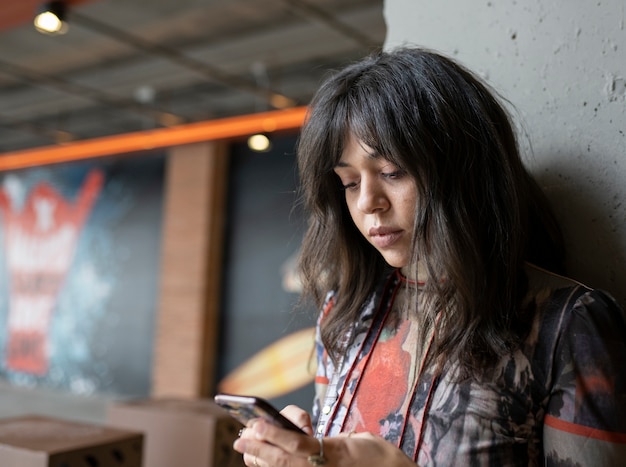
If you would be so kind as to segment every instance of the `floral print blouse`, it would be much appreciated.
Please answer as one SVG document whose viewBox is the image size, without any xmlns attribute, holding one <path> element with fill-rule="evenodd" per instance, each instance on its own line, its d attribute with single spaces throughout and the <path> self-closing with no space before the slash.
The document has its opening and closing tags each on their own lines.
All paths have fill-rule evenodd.
<svg viewBox="0 0 626 467">
<path fill-rule="evenodd" d="M 441 373 L 430 367 L 418 372 L 414 354 L 416 331 L 412 320 L 390 323 L 380 316 L 392 306 L 389 289 L 397 287 L 398 275 L 394 274 L 366 304 L 348 339 L 349 345 L 340 368 L 335 368 L 320 341 L 318 326 L 332 307 L 334 296 L 330 293 L 317 325 L 317 351 L 318 365 L 313 417 L 317 424 L 317 436 L 332 436 L 340 433 L 366 431 L 382 437 L 400 448 L 420 466 L 626 466 L 626 322 L 624 313 L 608 294 L 528 265 L 530 284 L 527 300 L 535 303 L 537 311 L 532 329 L 525 341 L 513 354 L 501 359 L 494 376 L 490 381 L 458 380 L 455 362 L 448 362 Z"/>
</svg>

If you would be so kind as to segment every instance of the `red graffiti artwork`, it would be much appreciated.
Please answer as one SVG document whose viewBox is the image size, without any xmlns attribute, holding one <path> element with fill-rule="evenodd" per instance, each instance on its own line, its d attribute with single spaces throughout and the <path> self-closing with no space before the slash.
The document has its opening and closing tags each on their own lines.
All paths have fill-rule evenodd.
<svg viewBox="0 0 626 467">
<path fill-rule="evenodd" d="M 10 282 L 9 309 L 7 323 L 8 334 L 5 361 L 7 369 L 38 375 L 47 374 L 49 363 L 49 329 L 58 296 L 71 265 L 80 232 L 102 188 L 104 177 L 100 170 L 92 170 L 87 176 L 74 203 L 64 199 L 55 189 L 45 182 L 38 183 L 30 192 L 22 209 L 15 208 L 8 192 L 0 189 L 0 209 L 4 234 L 4 246 Z"/>
</svg>

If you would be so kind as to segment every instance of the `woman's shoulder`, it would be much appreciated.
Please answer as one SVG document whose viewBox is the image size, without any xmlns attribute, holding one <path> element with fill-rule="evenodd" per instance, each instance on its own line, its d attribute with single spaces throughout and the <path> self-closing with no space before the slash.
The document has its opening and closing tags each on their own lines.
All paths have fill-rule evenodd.
<svg viewBox="0 0 626 467">
<path fill-rule="evenodd" d="M 590 287 L 577 280 L 551 272 L 531 264 L 527 263 L 526 270 L 528 278 L 528 287 L 527 300 L 535 301 L 537 305 L 558 304 L 565 306 L 573 306 L 579 301 L 581 305 L 598 306 L 619 307 L 614 298 L 607 292 L 603 290 Z"/>
<path fill-rule="evenodd" d="M 626 318 L 623 310 L 609 293 L 600 289 L 595 289 L 573 279 L 552 273 L 532 265 L 528 265 L 527 272 L 529 281 L 528 294 L 525 302 L 536 309 L 536 317 L 542 329 L 550 328 L 554 334 L 558 335 L 575 329 L 579 330 L 584 329 L 591 333 L 603 333 L 609 328 L 619 329 L 622 333 L 626 328 Z"/>
<path fill-rule="evenodd" d="M 534 378 L 544 390 L 541 395 L 549 398 L 544 420 L 546 432 L 553 445 L 552 457 L 558 454 L 572 458 L 586 458 L 587 452 L 583 447 L 594 445 L 617 457 L 621 451 L 615 451 L 613 440 L 625 440 L 626 424 L 623 415 L 626 408 L 626 320 L 624 311 L 607 292 L 586 286 L 576 281 L 535 269 L 529 277 L 535 292 L 538 311 L 534 329 L 527 340 L 526 354 L 532 362 Z"/>
</svg>

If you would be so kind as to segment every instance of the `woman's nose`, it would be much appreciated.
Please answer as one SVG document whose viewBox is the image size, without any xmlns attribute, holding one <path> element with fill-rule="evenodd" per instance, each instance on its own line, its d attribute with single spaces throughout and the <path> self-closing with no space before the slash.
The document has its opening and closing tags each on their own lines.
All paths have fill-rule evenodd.
<svg viewBox="0 0 626 467">
<path fill-rule="evenodd" d="M 388 199 L 385 195 L 384 191 L 373 181 L 362 179 L 360 188 L 359 197 L 357 202 L 357 206 L 363 213 L 371 213 L 373 212 L 387 209 L 389 205 Z"/>
</svg>

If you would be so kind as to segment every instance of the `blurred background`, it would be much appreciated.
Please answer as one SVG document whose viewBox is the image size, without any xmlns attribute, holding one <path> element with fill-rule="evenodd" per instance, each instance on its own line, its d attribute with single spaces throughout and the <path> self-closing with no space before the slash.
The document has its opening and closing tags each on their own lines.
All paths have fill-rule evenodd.
<svg viewBox="0 0 626 467">
<path fill-rule="evenodd" d="M 299 124 L 275 132 L 271 117 L 264 118 L 269 147 L 252 149 L 245 129 L 233 137 L 169 145 L 166 131 L 243 116 L 265 115 L 304 108 L 326 74 L 381 48 L 386 34 L 382 0 L 69 0 L 65 1 L 3 0 L 0 15 L 0 166 L 0 199 L 0 391 L 0 417 L 34 412 L 100 422 L 110 401 L 163 396 L 209 397 L 218 390 L 261 394 L 280 406 L 293 402 L 309 408 L 313 392 L 312 329 L 317 311 L 298 304 L 299 290 L 293 268 L 305 222 L 296 202 L 295 146 Z M 91 156 L 87 147 L 102 148 L 118 135 L 140 135 L 146 141 L 140 149 Z M 46 9 L 64 20 L 60 33 L 37 31 L 32 20 Z M 26 162 L 51 151 L 57 156 L 43 164 Z M 80 161 L 65 157 L 77 150 L 84 151 Z"/>
</svg>

